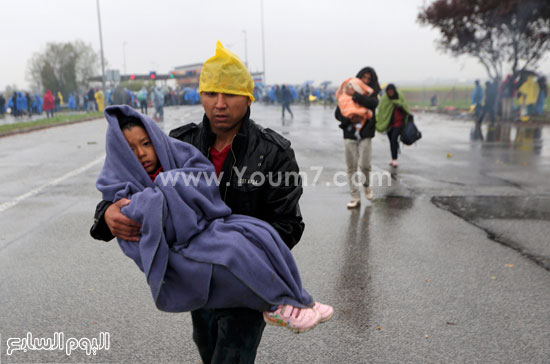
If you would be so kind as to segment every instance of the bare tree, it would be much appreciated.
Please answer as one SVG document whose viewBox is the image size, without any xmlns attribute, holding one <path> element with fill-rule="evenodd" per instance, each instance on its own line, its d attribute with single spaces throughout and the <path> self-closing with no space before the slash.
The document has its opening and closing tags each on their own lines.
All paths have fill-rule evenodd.
<svg viewBox="0 0 550 364">
<path fill-rule="evenodd" d="M 535 66 L 550 49 L 550 2 L 546 0 L 436 0 L 430 5 L 423 8 L 418 16 L 418 21 L 422 24 L 431 26 L 440 31 L 441 38 L 437 41 L 439 48 L 456 56 L 468 54 L 476 58 L 485 68 L 490 78 L 494 80 L 501 80 L 505 70 L 516 74 Z"/>
<path fill-rule="evenodd" d="M 70 93 L 87 86 L 87 79 L 97 73 L 99 66 L 99 56 L 90 45 L 78 40 L 77 41 L 65 43 L 48 43 L 44 52 L 34 54 L 28 62 L 27 68 L 28 68 L 27 78 L 35 87 L 38 86 L 44 90 L 49 89 L 53 91 L 61 91 L 65 97 Z"/>
</svg>

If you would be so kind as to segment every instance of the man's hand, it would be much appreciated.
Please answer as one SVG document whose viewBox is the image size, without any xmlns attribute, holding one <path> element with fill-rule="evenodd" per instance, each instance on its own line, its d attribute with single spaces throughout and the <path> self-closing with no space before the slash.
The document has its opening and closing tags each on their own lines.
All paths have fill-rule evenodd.
<svg viewBox="0 0 550 364">
<path fill-rule="evenodd" d="M 131 200 L 124 198 L 122 198 L 106 209 L 104 216 L 105 222 L 114 236 L 128 241 L 139 242 L 141 224 L 138 223 L 127 217 L 121 213 L 121 208 L 129 204 Z"/>
</svg>

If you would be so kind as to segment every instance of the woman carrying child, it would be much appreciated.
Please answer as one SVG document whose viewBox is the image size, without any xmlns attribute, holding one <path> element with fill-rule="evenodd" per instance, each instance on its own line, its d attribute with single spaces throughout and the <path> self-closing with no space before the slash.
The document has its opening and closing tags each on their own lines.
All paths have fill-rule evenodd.
<svg viewBox="0 0 550 364">
<path fill-rule="evenodd" d="M 374 69 L 370 67 L 365 67 L 359 71 L 356 77 L 373 90 L 371 95 L 361 94 L 351 87 L 346 87 L 345 92 L 350 96 L 354 102 L 363 107 L 372 111 L 372 117 L 362 124 L 360 118 L 349 118 L 344 116 L 338 106 L 335 112 L 335 118 L 341 122 L 339 126 L 343 131 L 344 142 L 349 188 L 350 186 L 351 199 L 347 206 L 348 209 L 353 209 L 359 207 L 361 200 L 361 192 L 355 180 L 355 176 L 358 168 L 362 174 L 365 195 L 368 200 L 373 200 L 373 191 L 370 185 L 371 155 L 372 146 L 371 141 L 375 134 L 375 127 L 376 117 L 375 110 L 378 105 L 378 96 L 380 92 L 380 88 L 377 75 Z M 357 124 L 361 124 L 358 130 Z"/>
</svg>

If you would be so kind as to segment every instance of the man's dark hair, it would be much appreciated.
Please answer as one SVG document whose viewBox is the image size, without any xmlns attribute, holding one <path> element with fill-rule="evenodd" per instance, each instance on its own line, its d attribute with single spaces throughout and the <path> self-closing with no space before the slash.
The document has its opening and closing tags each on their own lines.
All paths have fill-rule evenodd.
<svg viewBox="0 0 550 364">
<path fill-rule="evenodd" d="M 121 130 L 128 130 L 132 128 L 132 127 L 139 126 L 145 129 L 143 122 L 140 119 L 133 116 L 123 116 L 118 119 Z"/>
</svg>

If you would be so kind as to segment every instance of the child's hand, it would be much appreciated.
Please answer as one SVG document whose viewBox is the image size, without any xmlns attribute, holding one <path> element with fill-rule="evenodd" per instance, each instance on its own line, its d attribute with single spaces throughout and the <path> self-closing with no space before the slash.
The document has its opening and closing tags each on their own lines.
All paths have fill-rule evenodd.
<svg viewBox="0 0 550 364">
<path fill-rule="evenodd" d="M 104 215 L 105 221 L 111 232 L 115 237 L 129 241 L 135 242 L 139 242 L 141 225 L 121 213 L 121 208 L 129 204 L 131 200 L 124 198 L 122 198 L 107 208 Z"/>
<path fill-rule="evenodd" d="M 349 83 L 347 83 L 344 89 L 345 93 L 350 96 L 353 96 L 355 92 L 355 90 L 352 85 L 350 81 Z"/>
</svg>

